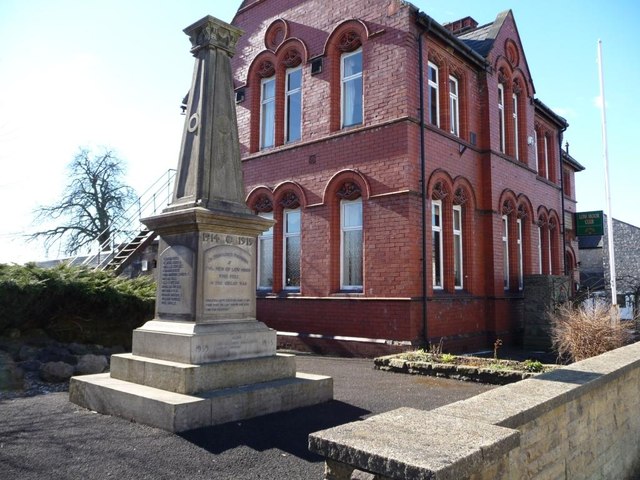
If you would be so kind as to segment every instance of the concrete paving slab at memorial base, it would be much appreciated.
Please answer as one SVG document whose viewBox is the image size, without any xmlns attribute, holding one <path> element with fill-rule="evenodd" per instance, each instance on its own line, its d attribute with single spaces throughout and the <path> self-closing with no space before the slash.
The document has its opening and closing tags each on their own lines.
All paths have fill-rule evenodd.
<svg viewBox="0 0 640 480">
<path fill-rule="evenodd" d="M 71 378 L 69 396 L 70 401 L 84 407 L 102 414 L 113 415 L 173 432 L 180 432 L 268 414 L 322 403 L 333 399 L 333 380 L 329 377 L 298 372 L 294 377 L 201 393 L 197 395 L 186 395 L 112 378 L 109 374 L 89 375 Z"/>
</svg>

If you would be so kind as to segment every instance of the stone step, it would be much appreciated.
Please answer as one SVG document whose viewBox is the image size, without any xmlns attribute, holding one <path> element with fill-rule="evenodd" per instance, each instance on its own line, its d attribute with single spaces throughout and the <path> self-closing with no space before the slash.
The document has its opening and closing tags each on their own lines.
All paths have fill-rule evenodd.
<svg viewBox="0 0 640 480">
<path fill-rule="evenodd" d="M 297 372 L 295 377 L 264 382 L 239 387 L 220 389 L 201 393 L 197 395 L 186 395 L 112 378 L 109 374 L 88 375 L 71 378 L 69 391 L 70 401 L 81 406 L 99 413 L 117 416 L 136 422 L 173 432 L 178 432 L 235 421 L 242 420 L 268 414 L 326 402 L 333 398 L 333 381 L 331 377 Z"/>
<path fill-rule="evenodd" d="M 203 364 L 189 364 L 149 358 L 128 353 L 124 354 L 111 355 L 111 377 L 138 384 L 189 395 L 218 389 L 235 387 L 255 383 L 295 377 L 296 371 L 295 355 L 285 354 L 239 360 L 225 361 Z"/>
</svg>

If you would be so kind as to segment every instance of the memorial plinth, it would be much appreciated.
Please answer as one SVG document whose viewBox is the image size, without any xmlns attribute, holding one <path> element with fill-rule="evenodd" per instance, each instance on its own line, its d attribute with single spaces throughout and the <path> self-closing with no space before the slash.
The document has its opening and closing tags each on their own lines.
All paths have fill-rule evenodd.
<svg viewBox="0 0 640 480">
<path fill-rule="evenodd" d="M 276 353 L 276 332 L 256 319 L 256 247 L 258 235 L 272 226 L 273 222 L 254 215 L 245 205 L 230 63 L 240 31 L 230 25 L 208 16 L 186 29 L 196 60 L 172 202 L 161 214 L 143 220 L 143 224 L 160 235 L 155 318 L 133 332 L 132 353 L 112 356 L 110 374 L 90 375 L 71 378 L 69 400 L 92 410 L 122 417 L 172 431 L 182 431 L 320 403 L 334 398 L 331 377 L 296 373 L 295 356 Z"/>
</svg>

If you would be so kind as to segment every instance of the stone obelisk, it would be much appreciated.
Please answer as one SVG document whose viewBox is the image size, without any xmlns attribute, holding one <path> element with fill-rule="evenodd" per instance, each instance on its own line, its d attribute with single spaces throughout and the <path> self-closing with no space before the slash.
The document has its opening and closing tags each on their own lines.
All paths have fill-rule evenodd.
<svg viewBox="0 0 640 480">
<path fill-rule="evenodd" d="M 191 41 L 195 64 L 187 109 L 180 156 L 172 202 L 161 215 L 143 219 L 146 226 L 160 236 L 158 263 L 158 290 L 156 300 L 156 318 L 133 333 L 133 354 L 189 363 L 200 363 L 275 354 L 275 332 L 256 320 L 255 293 L 256 289 L 255 258 L 257 236 L 271 226 L 271 222 L 253 214 L 246 206 L 243 182 L 230 60 L 241 32 L 234 27 L 210 17 L 206 17 L 185 30 Z"/>
<path fill-rule="evenodd" d="M 254 215 L 245 204 L 230 60 L 242 31 L 209 15 L 183 31 L 190 37 L 195 64 L 172 203 L 159 215 L 143 219 L 143 224 L 160 235 L 155 318 L 133 332 L 132 354 L 112 355 L 110 374 L 73 377 L 70 384 L 70 401 L 99 412 L 120 416 L 171 431 L 181 431 L 319 403 L 333 398 L 332 378 L 296 372 L 294 355 L 276 354 L 276 332 L 256 319 L 256 237 L 272 225 L 272 221 Z"/>
</svg>

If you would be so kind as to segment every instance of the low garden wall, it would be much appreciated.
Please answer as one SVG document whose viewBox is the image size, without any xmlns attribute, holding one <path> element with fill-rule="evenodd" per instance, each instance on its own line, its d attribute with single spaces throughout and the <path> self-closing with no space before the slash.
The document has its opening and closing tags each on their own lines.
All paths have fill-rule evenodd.
<svg viewBox="0 0 640 480">
<path fill-rule="evenodd" d="M 470 479 L 475 480 L 584 478 L 627 479 L 638 478 L 640 469 L 640 342 L 516 383 L 497 388 L 472 398 L 428 411 L 404 408 L 311 434 L 309 438 L 309 450 L 326 457 L 326 480 L 344 480 L 360 478 L 371 480 L 398 479 Z"/>
</svg>

